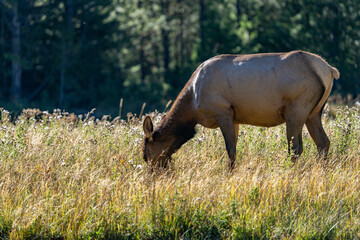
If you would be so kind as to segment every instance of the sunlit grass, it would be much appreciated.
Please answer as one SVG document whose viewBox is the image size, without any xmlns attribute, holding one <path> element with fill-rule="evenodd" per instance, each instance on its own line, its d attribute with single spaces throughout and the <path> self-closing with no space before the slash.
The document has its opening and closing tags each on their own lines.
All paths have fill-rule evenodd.
<svg viewBox="0 0 360 240">
<path fill-rule="evenodd" d="M 271 238 L 304 239 L 360 238 L 360 115 L 357 109 L 342 108 L 337 111 L 335 120 L 324 115 L 323 122 L 331 142 L 330 154 L 325 164 L 316 158 L 316 147 L 304 128 L 304 152 L 295 165 L 288 159 L 284 125 L 269 129 L 240 125 L 236 168 L 230 175 L 227 170 L 227 160 L 224 142 L 219 130 L 211 130 L 198 127 L 196 136 L 182 147 L 174 156 L 169 170 L 161 173 L 151 173 L 142 160 L 141 146 L 142 140 L 142 125 L 138 120 L 120 121 L 95 120 L 86 116 L 81 119 L 57 111 L 53 114 L 43 114 L 39 121 L 25 113 L 14 122 L 10 120 L 8 111 L 1 110 L 0 141 L 0 239 L 67 238 L 168 239 L 267 239 Z M 151 114 L 156 123 L 161 119 L 160 114 Z"/>
</svg>

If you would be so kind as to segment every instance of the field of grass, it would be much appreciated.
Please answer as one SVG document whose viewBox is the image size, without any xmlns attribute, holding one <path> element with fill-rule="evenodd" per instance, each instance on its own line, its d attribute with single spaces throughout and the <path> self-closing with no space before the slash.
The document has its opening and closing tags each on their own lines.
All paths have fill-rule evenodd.
<svg viewBox="0 0 360 240">
<path fill-rule="evenodd" d="M 331 119 L 326 113 L 323 118 L 324 126 L 331 141 L 330 153 L 326 165 L 316 159 L 316 148 L 305 127 L 303 134 L 304 138 L 304 153 L 294 165 L 289 160 L 284 126 L 272 128 L 263 128 L 241 125 L 240 129 L 235 170 L 230 175 L 227 170 L 227 158 L 224 142 L 219 130 L 211 130 L 198 127 L 196 136 L 182 147 L 174 156 L 169 170 L 159 173 L 151 173 L 142 159 L 142 125 L 139 120 L 130 116 L 127 121 L 95 120 L 84 115 L 79 121 L 72 115 L 57 111 L 52 114 L 44 113 L 40 119 L 33 118 L 30 110 L 15 120 L 11 120 L 8 112 L 1 109 L 0 140 L 0 239 L 204 239 L 360 239 L 360 115 L 357 109 L 339 108 Z M 161 119 L 161 114 L 152 113 L 155 123 Z"/>
</svg>

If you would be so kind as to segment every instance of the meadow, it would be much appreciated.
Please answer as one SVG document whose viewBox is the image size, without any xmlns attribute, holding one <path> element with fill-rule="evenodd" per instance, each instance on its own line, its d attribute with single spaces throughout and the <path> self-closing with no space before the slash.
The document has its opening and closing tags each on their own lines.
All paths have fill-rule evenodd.
<svg viewBox="0 0 360 240">
<path fill-rule="evenodd" d="M 136 116 L 128 115 L 126 120 L 104 118 L 100 120 L 88 114 L 81 117 L 57 110 L 52 113 L 25 110 L 16 120 L 7 110 L 1 109 L 0 140 L 0 239 L 304 239 L 360 239 L 360 113 L 356 108 L 341 107 L 330 113 L 327 107 L 323 115 L 324 127 L 331 141 L 329 156 L 325 162 L 317 158 L 316 147 L 304 126 L 303 132 L 304 152 L 294 165 L 288 155 L 284 125 L 272 128 L 263 128 L 241 125 L 237 147 L 236 167 L 232 173 L 228 172 L 225 145 L 220 131 L 197 127 L 197 134 L 176 153 L 167 171 L 151 172 L 143 161 L 141 149 L 143 135 L 141 122 Z M 163 116 L 159 113 L 150 113 L 155 125 Z"/>
</svg>

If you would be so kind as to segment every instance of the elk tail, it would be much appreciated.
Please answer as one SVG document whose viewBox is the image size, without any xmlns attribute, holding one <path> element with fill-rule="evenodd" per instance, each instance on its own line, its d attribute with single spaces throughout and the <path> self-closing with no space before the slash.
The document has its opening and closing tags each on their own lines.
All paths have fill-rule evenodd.
<svg viewBox="0 0 360 240">
<path fill-rule="evenodd" d="M 340 78 L 340 74 L 338 70 L 335 68 L 329 65 L 331 73 L 333 79 L 337 79 L 336 80 Z"/>
<path fill-rule="evenodd" d="M 324 92 L 318 103 L 314 108 L 310 114 L 309 117 L 311 117 L 320 112 L 321 112 L 330 94 L 333 84 L 333 80 L 335 79 L 339 79 L 340 75 L 339 71 L 335 68 L 331 66 L 324 60 L 320 58 L 322 60 L 322 64 L 320 66 L 319 62 L 315 63 L 318 66 L 315 66 L 315 71 L 319 78 L 320 78 L 324 88 Z M 319 70 L 321 69 L 322 71 Z"/>
</svg>

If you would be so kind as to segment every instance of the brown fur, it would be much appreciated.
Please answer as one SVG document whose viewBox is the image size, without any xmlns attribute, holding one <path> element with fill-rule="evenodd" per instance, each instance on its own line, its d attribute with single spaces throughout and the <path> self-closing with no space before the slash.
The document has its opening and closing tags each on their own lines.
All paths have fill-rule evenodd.
<svg viewBox="0 0 360 240">
<path fill-rule="evenodd" d="M 293 160 L 302 153 L 302 140 L 301 131 L 305 123 L 310 134 L 317 146 L 320 153 L 326 154 L 329 148 L 329 141 L 321 125 L 321 110 L 331 90 L 333 79 L 339 77 L 338 71 L 317 55 L 301 51 L 294 51 L 287 53 L 276 53 L 245 55 L 224 55 L 216 56 L 202 63 L 192 75 L 188 82 L 180 93 L 169 112 L 154 130 L 150 118 L 146 117 L 144 121 L 144 129 L 145 135 L 143 149 L 145 161 L 150 161 L 152 165 L 161 166 L 166 166 L 172 154 L 195 134 L 194 128 L 197 123 L 210 128 L 220 127 L 224 137 L 230 161 L 229 166 L 233 169 L 236 153 L 236 142 L 238 134 L 238 124 L 248 124 L 269 127 L 278 125 L 285 122 L 287 129 L 287 137 L 289 145 L 289 152 L 294 154 Z"/>
</svg>

